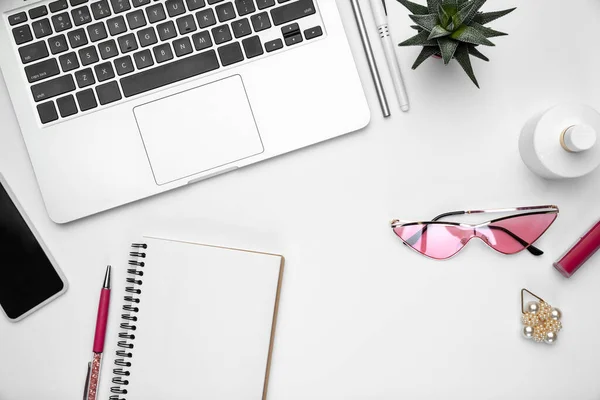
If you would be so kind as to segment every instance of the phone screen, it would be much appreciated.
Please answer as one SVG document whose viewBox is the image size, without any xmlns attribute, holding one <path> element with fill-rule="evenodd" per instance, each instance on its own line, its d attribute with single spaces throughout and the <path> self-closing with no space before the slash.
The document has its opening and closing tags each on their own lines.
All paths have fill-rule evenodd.
<svg viewBox="0 0 600 400">
<path fill-rule="evenodd" d="M 64 283 L 38 242 L 4 187 L 0 182 L 0 267 L 0 305 L 4 310 L 9 318 L 16 319 L 46 300 L 62 291 L 64 287 Z"/>
</svg>

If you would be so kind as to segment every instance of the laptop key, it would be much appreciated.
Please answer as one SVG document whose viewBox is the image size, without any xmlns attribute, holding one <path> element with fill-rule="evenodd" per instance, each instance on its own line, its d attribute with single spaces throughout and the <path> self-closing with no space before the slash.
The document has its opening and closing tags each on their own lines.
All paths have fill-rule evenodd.
<svg viewBox="0 0 600 400">
<path fill-rule="evenodd" d="M 173 42 L 173 46 L 177 57 L 181 57 L 185 55 L 189 54 L 193 51 L 192 46 L 192 45 L 189 38 L 188 37 L 184 37 L 179 39 L 178 39 Z"/>
<path fill-rule="evenodd" d="M 64 10 L 68 8 L 68 5 L 66 0 L 56 0 L 58 1 L 51 2 L 49 5 L 50 11 L 53 13 Z"/>
<path fill-rule="evenodd" d="M 87 29 L 88 35 L 91 42 L 95 42 L 106 38 L 107 36 L 106 28 L 102 22 L 101 22 L 88 26 Z"/>
<path fill-rule="evenodd" d="M 178 18 L 176 21 L 179 32 L 182 36 L 186 34 L 194 31 L 197 30 L 196 23 L 195 23 L 193 15 L 186 15 L 186 16 Z"/>
<path fill-rule="evenodd" d="M 107 20 L 108 31 L 109 29 L 110 34 L 114 36 L 123 33 L 127 30 L 124 18 L 122 16 L 118 16 Z"/>
<path fill-rule="evenodd" d="M 215 44 L 221 44 L 228 41 L 232 40 L 232 38 L 230 30 L 228 26 L 226 25 L 221 25 L 223 26 L 216 27 L 211 30 L 214 40 Z"/>
<path fill-rule="evenodd" d="M 31 86 L 31 90 L 34 100 L 37 102 L 61 95 L 69 92 L 75 90 L 75 83 L 71 75 L 66 75 L 36 84 Z"/>
<path fill-rule="evenodd" d="M 323 35 L 322 28 L 319 26 L 315 26 L 317 27 L 310 28 L 305 30 L 304 33 L 305 38 L 308 40 L 309 40 Z"/>
<path fill-rule="evenodd" d="M 147 8 L 146 7 L 146 12 L 148 19 L 150 23 L 154 23 L 165 19 L 166 17 L 165 11 L 163 5 L 160 3 L 158 3 L 154 5 Z"/>
<path fill-rule="evenodd" d="M 265 48 L 267 52 L 271 52 L 282 48 L 283 47 L 283 43 L 281 39 L 274 39 L 276 40 L 269 41 L 265 43 Z"/>
<path fill-rule="evenodd" d="M 300 32 L 299 24 L 297 23 L 292 23 L 294 24 L 287 25 L 282 27 L 281 30 L 282 34 L 284 37 L 291 36 Z"/>
<path fill-rule="evenodd" d="M 105 105 L 119 100 L 122 98 L 120 90 L 118 85 L 116 81 L 110 82 L 96 87 L 96 91 L 99 101 L 101 105 Z"/>
<path fill-rule="evenodd" d="M 82 6 L 84 7 L 81 7 L 71 11 L 71 13 L 75 26 L 79 26 L 88 23 L 92 21 L 92 18 L 88 7 L 86 6 Z"/>
<path fill-rule="evenodd" d="M 243 16 L 252 13 L 256 10 L 253 0 L 236 0 L 235 2 L 237 10 L 239 16 Z"/>
<path fill-rule="evenodd" d="M 266 8 L 271 7 L 275 5 L 275 1 L 273 0 L 257 0 L 257 6 L 259 10 L 265 9 Z"/>
<path fill-rule="evenodd" d="M 9 25 L 12 26 L 22 23 L 27 21 L 27 15 L 24 11 L 19 13 L 15 14 L 8 17 Z"/>
<path fill-rule="evenodd" d="M 27 77 L 29 83 L 31 83 L 39 81 L 59 74 L 60 72 L 58 65 L 55 59 L 49 59 L 32 65 L 25 67 L 25 73 Z"/>
<path fill-rule="evenodd" d="M 29 10 L 29 16 L 31 19 L 35 19 L 40 18 L 48 14 L 47 6 L 43 5 Z"/>
<path fill-rule="evenodd" d="M 137 68 L 141 70 L 142 69 L 146 68 L 153 65 L 154 64 L 152 56 L 150 50 L 147 49 L 133 54 L 133 57 Z"/>
<path fill-rule="evenodd" d="M 71 28 L 72 26 L 69 14 L 66 12 L 63 13 L 55 15 L 51 18 L 54 29 L 57 33 Z"/>
<path fill-rule="evenodd" d="M 186 12 L 185 7 L 183 3 L 183 0 L 167 0 L 165 3 L 166 8 L 169 16 L 174 17 L 182 14 Z"/>
<path fill-rule="evenodd" d="M 129 97 L 158 88 L 217 69 L 219 66 L 215 50 L 208 50 L 208 51 L 190 56 L 185 58 L 131 75 L 126 76 L 120 80 L 124 96 Z"/>
<path fill-rule="evenodd" d="M 138 31 L 137 35 L 138 37 L 139 43 L 141 47 L 146 47 L 157 43 L 158 40 L 155 32 L 153 27 L 149 27 Z"/>
<path fill-rule="evenodd" d="M 201 28 L 205 28 L 213 25 L 216 24 L 216 21 L 214 13 L 212 9 L 207 9 L 196 13 L 196 18 L 198 22 L 199 27 Z"/>
<path fill-rule="evenodd" d="M 111 15 L 110 7 L 107 0 L 101 0 L 90 5 L 93 15 L 96 20 L 101 20 L 99 19 L 105 18 Z"/>
<path fill-rule="evenodd" d="M 173 38 L 177 35 L 174 23 L 172 21 L 168 21 L 166 22 L 158 25 L 157 28 L 158 34 L 162 42 L 163 41 Z"/>
<path fill-rule="evenodd" d="M 49 56 L 48 49 L 44 41 L 40 41 L 19 48 L 19 52 L 22 63 L 25 64 L 33 62 Z"/>
<path fill-rule="evenodd" d="M 153 48 L 153 50 L 156 60 L 157 63 L 160 63 L 165 62 L 172 59 L 173 58 L 173 54 L 169 43 L 165 43 L 165 44 L 160 45 Z"/>
<path fill-rule="evenodd" d="M 134 68 L 132 60 L 130 56 L 126 56 L 116 59 L 114 62 L 115 68 L 118 75 L 121 76 L 134 71 Z"/>
<path fill-rule="evenodd" d="M 75 52 L 71 52 L 60 56 L 59 58 L 59 62 L 61 66 L 63 72 L 66 72 L 79 68 L 79 62 L 77 56 Z"/>
<path fill-rule="evenodd" d="M 69 95 L 56 99 L 56 101 L 59 111 L 61 117 L 64 118 L 68 117 L 77 113 L 78 111 L 73 95 Z"/>
<path fill-rule="evenodd" d="M 33 31 L 37 39 L 38 38 L 42 38 L 52 34 L 52 30 L 49 19 L 46 18 L 38 21 L 34 21 L 32 24 Z"/>
<path fill-rule="evenodd" d="M 236 42 L 220 47 L 218 49 L 219 56 L 221 60 L 222 65 L 226 66 L 242 61 L 244 58 L 240 44 L 237 42 Z"/>
<path fill-rule="evenodd" d="M 130 0 L 111 0 L 112 8 L 113 6 L 114 13 L 119 13 L 127 11 L 131 9 L 131 5 L 129 1 Z"/>
<path fill-rule="evenodd" d="M 138 49 L 138 45 L 134 34 L 133 33 L 129 33 L 129 34 L 122 36 L 118 38 L 119 48 L 120 46 L 121 53 L 125 53 L 137 50 Z"/>
<path fill-rule="evenodd" d="M 131 30 L 133 30 L 137 29 L 146 25 L 146 21 L 143 10 L 136 10 L 132 12 L 131 12 L 126 15 L 127 21 Z"/>
<path fill-rule="evenodd" d="M 232 25 L 232 29 L 236 38 L 240 38 L 241 37 L 246 36 L 252 33 L 251 27 L 249 22 L 247 18 L 244 18 L 244 19 L 236 21 L 231 24 Z"/>
<path fill-rule="evenodd" d="M 271 27 L 271 23 L 267 12 L 262 12 L 260 13 L 252 16 L 251 19 L 252 25 L 255 32 L 259 32 L 263 30 L 267 29 Z"/>
<path fill-rule="evenodd" d="M 84 88 L 88 86 L 92 85 L 95 83 L 95 79 L 92 71 L 91 68 L 89 68 L 75 72 L 75 78 L 77 82 L 78 87 L 80 88 Z"/>
<path fill-rule="evenodd" d="M 70 3 L 72 7 L 75 7 L 82 4 L 86 3 L 89 0 L 70 0 Z"/>
<path fill-rule="evenodd" d="M 197 33 L 193 35 L 192 36 L 192 41 L 197 52 L 198 51 L 208 48 L 212 46 L 212 43 L 210 35 L 207 31 L 202 31 L 204 32 Z"/>
<path fill-rule="evenodd" d="M 287 46 L 291 46 L 295 44 L 299 43 L 303 41 L 302 35 L 299 33 L 292 35 L 284 38 L 285 42 Z"/>
<path fill-rule="evenodd" d="M 14 27 L 12 31 L 14 39 L 16 44 L 19 45 L 26 43 L 33 40 L 33 38 L 31 30 L 28 25 L 24 25 L 15 28 Z"/>
<path fill-rule="evenodd" d="M 73 31 L 68 32 L 67 35 L 69 42 L 70 46 L 74 49 L 82 46 L 88 44 L 87 36 L 86 35 L 84 28 L 80 28 Z"/>
<path fill-rule="evenodd" d="M 100 57 L 104 60 L 117 56 L 119 54 L 116 42 L 112 39 L 105 42 L 98 44 L 98 48 L 100 55 Z"/>
<path fill-rule="evenodd" d="M 186 0 L 186 3 L 189 11 L 194 11 L 205 6 L 205 4 L 204 0 Z"/>
<path fill-rule="evenodd" d="M 89 65 L 99 61 L 98 54 L 95 47 L 94 46 L 90 46 L 90 47 L 85 48 L 78 51 L 79 57 L 83 66 Z"/>
<path fill-rule="evenodd" d="M 44 124 L 54 121 L 58 119 L 58 115 L 55 107 L 53 101 L 48 101 L 48 102 L 40 104 L 37 107 L 38 114 L 40 118 L 41 123 Z"/>
<path fill-rule="evenodd" d="M 260 39 L 258 36 L 253 36 L 242 40 L 242 44 L 247 58 L 249 59 L 263 54 L 264 53 Z"/>
<path fill-rule="evenodd" d="M 86 90 L 76 93 L 77 101 L 79 105 L 80 110 L 83 112 L 97 107 L 97 104 L 93 89 L 86 89 Z"/>
<path fill-rule="evenodd" d="M 94 67 L 94 69 L 96 76 L 98 82 L 101 82 L 114 78 L 115 74 L 111 63 L 109 62 L 104 62 L 106 63 L 99 64 Z"/>
<path fill-rule="evenodd" d="M 132 0 L 133 6 L 136 7 L 140 7 L 144 5 L 150 4 L 150 0 Z"/>
<path fill-rule="evenodd" d="M 62 34 L 48 39 L 48 43 L 50 50 L 52 54 L 58 54 L 68 50 L 68 47 L 66 37 Z"/>
<path fill-rule="evenodd" d="M 273 9 L 270 11 L 273 24 L 277 26 L 283 24 L 314 14 L 316 12 L 313 0 L 298 0 Z"/>
<path fill-rule="evenodd" d="M 215 8 L 217 16 L 220 22 L 224 22 L 232 19 L 236 17 L 233 5 L 231 2 L 219 5 Z"/>
</svg>

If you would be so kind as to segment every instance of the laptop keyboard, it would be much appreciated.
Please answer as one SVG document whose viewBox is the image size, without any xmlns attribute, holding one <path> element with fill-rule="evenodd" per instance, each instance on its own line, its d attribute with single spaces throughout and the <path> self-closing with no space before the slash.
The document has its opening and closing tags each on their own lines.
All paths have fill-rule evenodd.
<svg viewBox="0 0 600 400">
<path fill-rule="evenodd" d="M 300 27 L 298 20 L 317 12 L 312 0 L 171 0 L 90 0 L 57 0 L 7 17 L 41 123 L 45 124 L 91 110 L 189 78 L 274 52 L 323 35 L 321 26 Z"/>
</svg>

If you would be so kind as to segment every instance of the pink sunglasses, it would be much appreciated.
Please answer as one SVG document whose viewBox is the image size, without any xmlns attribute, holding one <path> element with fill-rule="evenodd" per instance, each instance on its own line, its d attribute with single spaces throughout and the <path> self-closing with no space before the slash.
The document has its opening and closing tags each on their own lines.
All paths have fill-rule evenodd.
<svg viewBox="0 0 600 400">
<path fill-rule="evenodd" d="M 535 256 L 539 256 L 544 253 L 532 244 L 547 230 L 557 217 L 559 210 L 556 205 L 543 206 L 523 207 L 503 209 L 456 211 L 441 214 L 427 222 L 413 222 L 393 220 L 391 226 L 394 232 L 404 243 L 423 255 L 438 260 L 450 258 L 460 251 L 470 240 L 476 237 L 482 240 L 496 251 L 505 254 L 514 254 L 526 249 Z M 499 213 L 516 212 L 517 214 L 492 220 L 481 224 L 474 225 L 452 222 L 439 222 L 440 219 L 450 216 L 467 214 L 490 213 Z"/>
</svg>

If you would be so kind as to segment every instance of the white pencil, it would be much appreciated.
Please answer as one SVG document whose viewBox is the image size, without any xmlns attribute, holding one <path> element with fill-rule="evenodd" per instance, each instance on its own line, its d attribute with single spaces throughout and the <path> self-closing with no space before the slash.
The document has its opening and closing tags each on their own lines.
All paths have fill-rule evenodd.
<svg viewBox="0 0 600 400">
<path fill-rule="evenodd" d="M 370 0 L 371 6 L 375 21 L 384 50 L 387 63 L 393 82 L 396 94 L 402 111 L 407 112 L 410 108 L 409 101 L 402 75 L 396 56 L 394 47 L 389 33 L 387 19 L 387 13 L 385 7 L 384 0 Z"/>
</svg>

